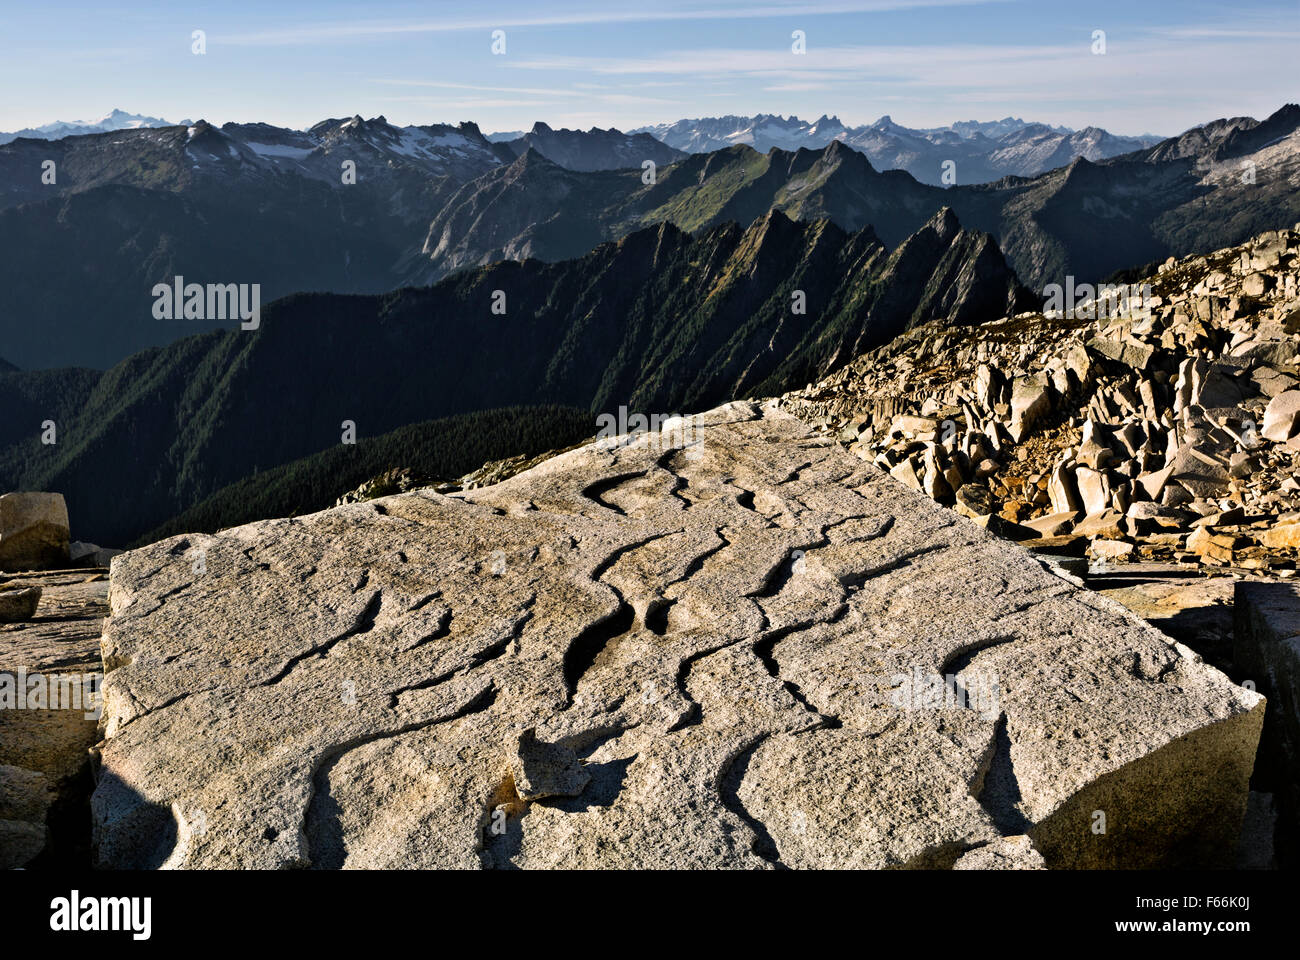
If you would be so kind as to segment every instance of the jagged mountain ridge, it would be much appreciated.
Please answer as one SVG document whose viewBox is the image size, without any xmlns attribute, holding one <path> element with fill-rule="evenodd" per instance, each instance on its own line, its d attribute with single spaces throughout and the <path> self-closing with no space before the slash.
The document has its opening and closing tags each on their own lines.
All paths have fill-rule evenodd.
<svg viewBox="0 0 1300 960">
<path fill-rule="evenodd" d="M 587 131 L 563 129 L 556 130 L 539 121 L 526 133 L 505 143 L 517 157 L 532 149 L 566 169 L 581 171 L 641 168 L 647 160 L 663 167 L 683 158 L 687 153 L 668 146 L 647 133 L 625 134 L 616 129 L 604 130 L 594 127 Z"/>
<path fill-rule="evenodd" d="M 179 275 L 193 282 L 259 284 L 262 304 L 301 289 L 376 294 L 401 283 L 393 266 L 419 244 L 429 214 L 458 184 L 501 163 L 510 153 L 487 142 L 474 126 L 403 128 L 358 118 L 322 122 L 308 134 L 260 125 L 195 125 L 71 137 L 51 142 L 22 139 L 0 148 L 0 283 L 8 293 L 0 314 L 0 334 L 9 357 L 20 366 L 108 366 L 137 351 L 224 325 L 216 319 L 158 321 L 152 314 L 152 288 Z M 41 183 L 46 161 L 54 161 L 56 183 Z M 355 162 L 355 183 L 344 183 L 345 161 Z"/>
<path fill-rule="evenodd" d="M 745 229 L 730 223 L 693 235 L 663 223 L 565 262 L 507 261 L 453 276 L 430 288 L 405 289 L 381 296 L 293 295 L 266 308 L 260 329 L 207 334 L 137 354 L 100 376 L 84 371 L 0 374 L 0 402 L 39 404 L 46 392 L 58 390 L 62 416 L 58 445 L 42 446 L 27 422 L 8 424 L 0 438 L 0 486 L 61 490 L 95 542 L 126 543 L 218 489 L 256 471 L 337 445 L 344 419 L 368 437 L 431 418 L 515 405 L 556 403 L 612 413 L 622 406 L 649 414 L 692 411 L 734 396 L 771 394 L 808 380 L 919 323 L 945 316 L 960 324 L 1025 308 L 1030 302 L 988 237 L 962 229 L 948 210 L 891 253 L 869 228 L 849 235 L 828 221 L 795 222 L 774 211 Z M 506 314 L 490 312 L 496 290 L 505 293 Z M 806 313 L 794 312 L 796 291 L 803 291 Z M 117 465 L 110 478 L 101 467 L 107 457 Z"/>
<path fill-rule="evenodd" d="M 757 152 L 743 145 L 707 154 L 694 154 L 658 172 L 654 184 L 644 184 L 640 170 L 582 173 L 563 169 L 535 151 L 527 151 L 508 167 L 499 168 L 457 189 L 429 225 L 420 260 L 409 265 L 411 282 L 426 282 L 460 269 L 507 258 L 561 259 L 578 255 L 582 249 L 655 223 L 670 222 L 685 230 L 699 230 L 732 221 L 746 225 L 775 208 L 796 219 L 828 217 L 850 232 L 870 225 L 886 244 L 898 244 L 943 206 L 941 192 L 918 184 L 903 172 L 879 174 L 863 156 L 835 141 L 823 150 Z"/>
</svg>

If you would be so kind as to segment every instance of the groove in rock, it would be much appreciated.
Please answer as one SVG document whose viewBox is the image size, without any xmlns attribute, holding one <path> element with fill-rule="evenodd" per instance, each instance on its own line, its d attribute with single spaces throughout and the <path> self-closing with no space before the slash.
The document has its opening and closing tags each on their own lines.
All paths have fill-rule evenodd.
<svg viewBox="0 0 1300 960">
<path fill-rule="evenodd" d="M 838 729 L 842 724 L 837 716 L 823 714 L 804 697 L 800 688 L 796 683 L 781 676 L 779 664 L 774 655 L 774 646 L 786 634 L 781 631 L 773 631 L 753 644 L 754 652 L 770 675 L 781 683 L 794 700 L 822 721 L 822 726 L 829 729 Z"/>
<path fill-rule="evenodd" d="M 998 718 L 986 772 L 977 786 L 978 792 L 976 798 L 988 813 L 999 830 L 1006 836 L 1013 836 L 1027 833 L 1032 824 L 1024 815 L 1019 806 L 1022 797 L 1011 756 L 1011 743 L 1007 729 L 1007 718 L 1005 712 Z"/>
<path fill-rule="evenodd" d="M 740 799 L 739 791 L 755 751 L 770 736 L 765 734 L 737 754 L 723 771 L 718 780 L 721 799 L 724 806 L 743 821 L 755 835 L 752 852 L 778 869 L 789 869 L 781 862 L 778 848 L 766 826 L 749 812 Z"/>
<path fill-rule="evenodd" d="M 850 590 L 859 589 L 868 581 L 897 571 L 911 565 L 913 561 L 923 556 L 946 549 L 944 544 L 933 544 L 907 553 L 888 562 L 841 579 L 841 583 Z"/>
<path fill-rule="evenodd" d="M 678 692 L 690 705 L 687 711 L 667 732 L 672 733 L 691 726 L 698 725 L 702 720 L 702 707 L 688 692 L 687 683 L 692 666 L 699 660 L 743 642 L 742 638 L 711 646 L 693 653 L 681 661 L 675 676 L 675 685 Z"/>
<path fill-rule="evenodd" d="M 382 593 L 376 590 L 353 626 L 340 634 L 293 657 L 272 677 L 256 685 L 261 686 L 273 685 L 280 682 L 302 662 L 310 658 L 318 656 L 323 657 L 340 642 L 351 637 L 366 634 L 374 627 L 382 602 Z"/>
<path fill-rule="evenodd" d="M 795 569 L 799 558 L 794 556 L 795 551 L 805 551 L 824 546 L 828 543 L 824 538 L 818 537 L 815 542 L 811 542 L 791 548 L 789 556 L 783 561 L 772 569 L 764 583 L 758 590 L 746 595 L 754 599 L 769 599 L 776 596 L 795 577 Z"/>
<path fill-rule="evenodd" d="M 379 740 L 394 738 L 444 723 L 452 722 L 490 709 L 495 702 L 498 692 L 495 685 L 490 685 L 461 708 L 448 715 L 411 723 L 395 729 L 361 736 L 329 748 L 319 756 L 310 779 L 311 791 L 303 814 L 302 833 L 306 841 L 307 863 L 302 865 L 312 869 L 342 869 L 347 857 L 346 844 L 342 836 L 341 807 L 330 791 L 329 774 L 346 753 Z"/>
<path fill-rule="evenodd" d="M 499 658 L 505 653 L 511 644 L 520 637 L 525 626 L 532 619 L 532 609 L 526 609 L 523 616 L 513 624 L 508 635 L 472 655 L 468 663 L 444 672 L 426 680 L 398 688 L 390 692 L 388 705 L 389 709 L 396 709 L 401 695 L 413 691 L 429 689 L 442 684 L 458 676 L 467 674 L 483 664 Z"/>
<path fill-rule="evenodd" d="M 635 613 L 631 605 L 624 600 L 621 593 L 611 586 L 617 598 L 619 606 L 615 612 L 586 628 L 571 642 L 564 655 L 563 662 L 563 675 L 571 702 L 581 679 L 611 640 L 629 632 L 635 624 Z"/>
<path fill-rule="evenodd" d="M 603 499 L 605 494 L 629 481 L 646 476 L 646 471 L 638 471 L 600 479 L 581 489 L 580 495 L 604 508 L 612 511 L 621 516 L 627 516 L 626 512 L 620 507 Z"/>
</svg>

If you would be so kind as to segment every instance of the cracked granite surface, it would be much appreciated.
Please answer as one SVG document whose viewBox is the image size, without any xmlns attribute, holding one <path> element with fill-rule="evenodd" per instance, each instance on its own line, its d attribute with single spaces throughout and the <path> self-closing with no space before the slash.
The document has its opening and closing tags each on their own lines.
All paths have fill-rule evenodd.
<svg viewBox="0 0 1300 960">
<path fill-rule="evenodd" d="M 991 862 L 1054 868 L 1210 864 L 1232 857 L 1264 703 L 1110 600 L 1072 587 L 1022 552 L 810 434 L 799 420 L 771 408 L 736 402 L 690 419 L 694 436 L 648 434 L 570 451 L 498 485 L 450 497 L 419 491 L 309 515 L 163 541 L 114 559 L 104 648 L 106 700 L 100 775 L 93 801 L 98 859 L 102 866 L 397 868 L 667 867 L 672 868 L 935 867 Z"/>
</svg>

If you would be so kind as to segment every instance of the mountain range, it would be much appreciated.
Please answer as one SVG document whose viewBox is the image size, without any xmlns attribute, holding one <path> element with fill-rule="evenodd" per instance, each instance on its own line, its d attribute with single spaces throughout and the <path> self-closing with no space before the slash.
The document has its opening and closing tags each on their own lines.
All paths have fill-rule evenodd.
<svg viewBox="0 0 1300 960">
<path fill-rule="evenodd" d="M 1153 146 L 1163 138 L 1151 136 L 1122 137 L 1093 126 L 1079 131 L 1011 118 L 990 122 L 965 121 L 939 128 L 917 129 L 896 124 L 888 114 L 868 126 L 846 127 L 838 118 L 825 116 L 810 122 L 768 114 L 751 117 L 730 116 L 684 120 L 639 128 L 632 133 L 646 133 L 679 150 L 695 153 L 711 152 L 744 143 L 762 154 L 774 148 L 788 151 L 823 148 L 837 139 L 866 155 L 877 170 L 905 169 L 921 182 L 934 185 L 983 183 L 1009 176 L 1033 176 L 1067 164 L 1079 156 L 1093 162 Z M 953 162 L 952 179 L 944 181 L 944 164 Z"/>
<path fill-rule="evenodd" d="M 418 255 L 431 218 L 457 186 L 516 159 L 526 145 L 490 143 L 473 123 L 398 128 L 381 117 L 365 120 L 359 117 L 325 120 L 302 132 L 258 123 L 137 128 L 53 140 L 19 139 L 0 147 L 0 283 L 8 293 L 0 310 L 0 338 L 9 359 L 21 367 L 80 365 L 105 368 L 136 351 L 216 327 L 205 320 L 158 321 L 152 316 L 150 292 L 156 283 L 182 275 L 202 283 L 259 283 L 263 302 L 303 289 L 376 294 L 410 281 L 403 265 Z M 586 170 L 619 163 L 642 148 L 667 163 L 677 154 L 648 136 L 626 137 L 614 131 L 552 131 L 539 125 L 527 137 Z M 576 137 L 583 147 L 579 158 L 570 147 Z"/>
<path fill-rule="evenodd" d="M 1260 231 L 1300 221 L 1300 194 L 1289 185 L 1300 169 L 1300 108 L 1289 104 L 1265 120 L 1223 119 L 1138 151 L 1094 162 L 1081 158 L 1036 177 L 1005 177 L 993 183 L 936 188 L 901 170 L 879 171 L 865 155 L 838 138 L 818 149 L 758 151 L 744 144 L 678 158 L 645 134 L 534 128 L 522 137 L 494 144 L 474 124 L 397 127 L 380 118 L 328 119 L 302 132 L 253 123 L 144 128 L 50 140 L 19 139 L 0 147 L 0 338 L 6 359 L 22 368 L 84 366 L 105 369 L 137 351 L 229 324 L 207 319 L 155 320 L 151 292 L 160 281 L 260 284 L 261 303 L 299 291 L 376 294 L 404 285 L 427 285 L 465 268 L 526 257 L 555 261 L 581 257 L 597 245 L 667 221 L 690 232 L 734 221 L 744 228 L 775 208 L 796 219 L 827 218 L 849 233 L 870 226 L 885 245 L 900 244 L 945 205 L 966 225 L 993 235 L 1020 278 L 1036 290 L 1073 274 L 1082 283 L 1161 258 L 1230 245 Z M 650 171 L 634 161 L 644 151 L 668 161 Z M 43 182 L 52 161 L 56 182 Z"/>
<path fill-rule="evenodd" d="M 771 210 L 745 228 L 729 222 L 690 235 L 668 223 L 643 229 L 563 263 L 504 261 L 447 278 L 433 286 L 370 296 L 296 294 L 266 306 L 259 329 L 207 333 L 136 354 L 103 373 L 79 369 L 0 373 L 0 408 L 12 413 L 0 425 L 0 484 L 8 489 L 56 489 L 63 493 L 85 539 L 124 545 L 232 483 L 282 463 L 339 447 L 346 420 L 364 437 L 378 437 L 411 423 L 504 407 L 553 404 L 582 408 L 593 414 L 627 409 L 647 414 L 695 411 L 732 397 L 769 395 L 806 382 L 919 323 L 944 317 L 959 325 L 1030 308 L 1038 302 L 1017 281 L 989 236 L 964 229 L 946 208 L 891 251 L 868 226 L 849 234 L 827 220 L 795 221 Z M 58 423 L 57 444 L 42 444 L 38 426 L 48 418 Z"/>
<path fill-rule="evenodd" d="M 775 208 L 797 218 L 827 217 L 848 231 L 871 225 L 885 244 L 899 243 L 944 205 L 955 209 L 963 223 L 994 235 L 1019 276 L 1032 288 L 1063 282 L 1067 274 L 1094 283 L 1121 269 L 1165 257 L 1226 246 L 1258 232 L 1300 221 L 1300 194 L 1290 185 L 1300 173 L 1300 107 L 1288 104 L 1263 122 L 1245 118 L 1217 121 L 1142 150 L 1094 163 L 1082 157 L 1036 178 L 1005 177 L 995 183 L 941 188 L 921 183 L 903 170 L 878 171 L 866 156 L 837 139 L 822 148 L 760 152 L 744 144 L 691 156 L 659 172 L 653 184 L 644 183 L 640 171 L 570 172 L 533 151 L 456 189 L 431 222 L 421 252 L 425 263 L 413 265 L 409 277 L 422 283 L 465 267 L 504 258 L 562 259 L 651 223 L 668 221 L 690 231 L 732 220 L 745 224 Z"/>
</svg>

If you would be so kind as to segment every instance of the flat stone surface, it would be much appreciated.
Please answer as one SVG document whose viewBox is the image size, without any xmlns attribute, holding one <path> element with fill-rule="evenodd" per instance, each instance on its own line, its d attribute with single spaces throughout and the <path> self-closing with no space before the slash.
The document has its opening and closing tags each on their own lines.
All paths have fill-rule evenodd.
<svg viewBox="0 0 1300 960">
<path fill-rule="evenodd" d="M 1108 576 L 1089 577 L 1087 583 L 1090 588 L 1118 602 L 1175 640 L 1187 645 L 1216 667 L 1231 673 L 1234 636 L 1233 617 L 1233 598 L 1238 580 L 1230 576 L 1204 577 L 1171 577 L 1145 573 L 1140 563 L 1114 569 Z"/>
<path fill-rule="evenodd" d="M 1114 602 L 1071 586 L 1032 557 L 835 447 L 787 414 L 738 402 L 693 419 L 689 446 L 655 435 L 565 453 L 500 484 L 451 497 L 420 491 L 220 532 L 172 538 L 114 559 L 104 647 L 106 704 L 102 766 L 92 802 L 99 864 L 111 867 L 950 867 L 965 855 L 1025 835 L 1049 868 L 1232 862 L 1264 703 Z"/>
<path fill-rule="evenodd" d="M 0 624 L 0 705 L 0 762 L 40 771 L 57 783 L 76 774 L 88 761 L 88 750 L 97 740 L 95 704 L 88 701 L 85 684 L 97 685 L 101 673 L 100 636 L 107 611 L 108 580 L 105 571 L 88 569 L 27 574 L 10 578 L 8 583 L 41 586 L 42 596 L 34 618 L 22 623 Z M 22 678 L 32 690 L 46 691 L 48 708 L 41 708 L 41 702 L 29 695 L 23 708 L 11 707 L 4 697 L 14 698 Z M 57 686 L 58 678 L 82 684 L 80 708 L 65 706 L 73 702 L 67 685 Z"/>
</svg>

